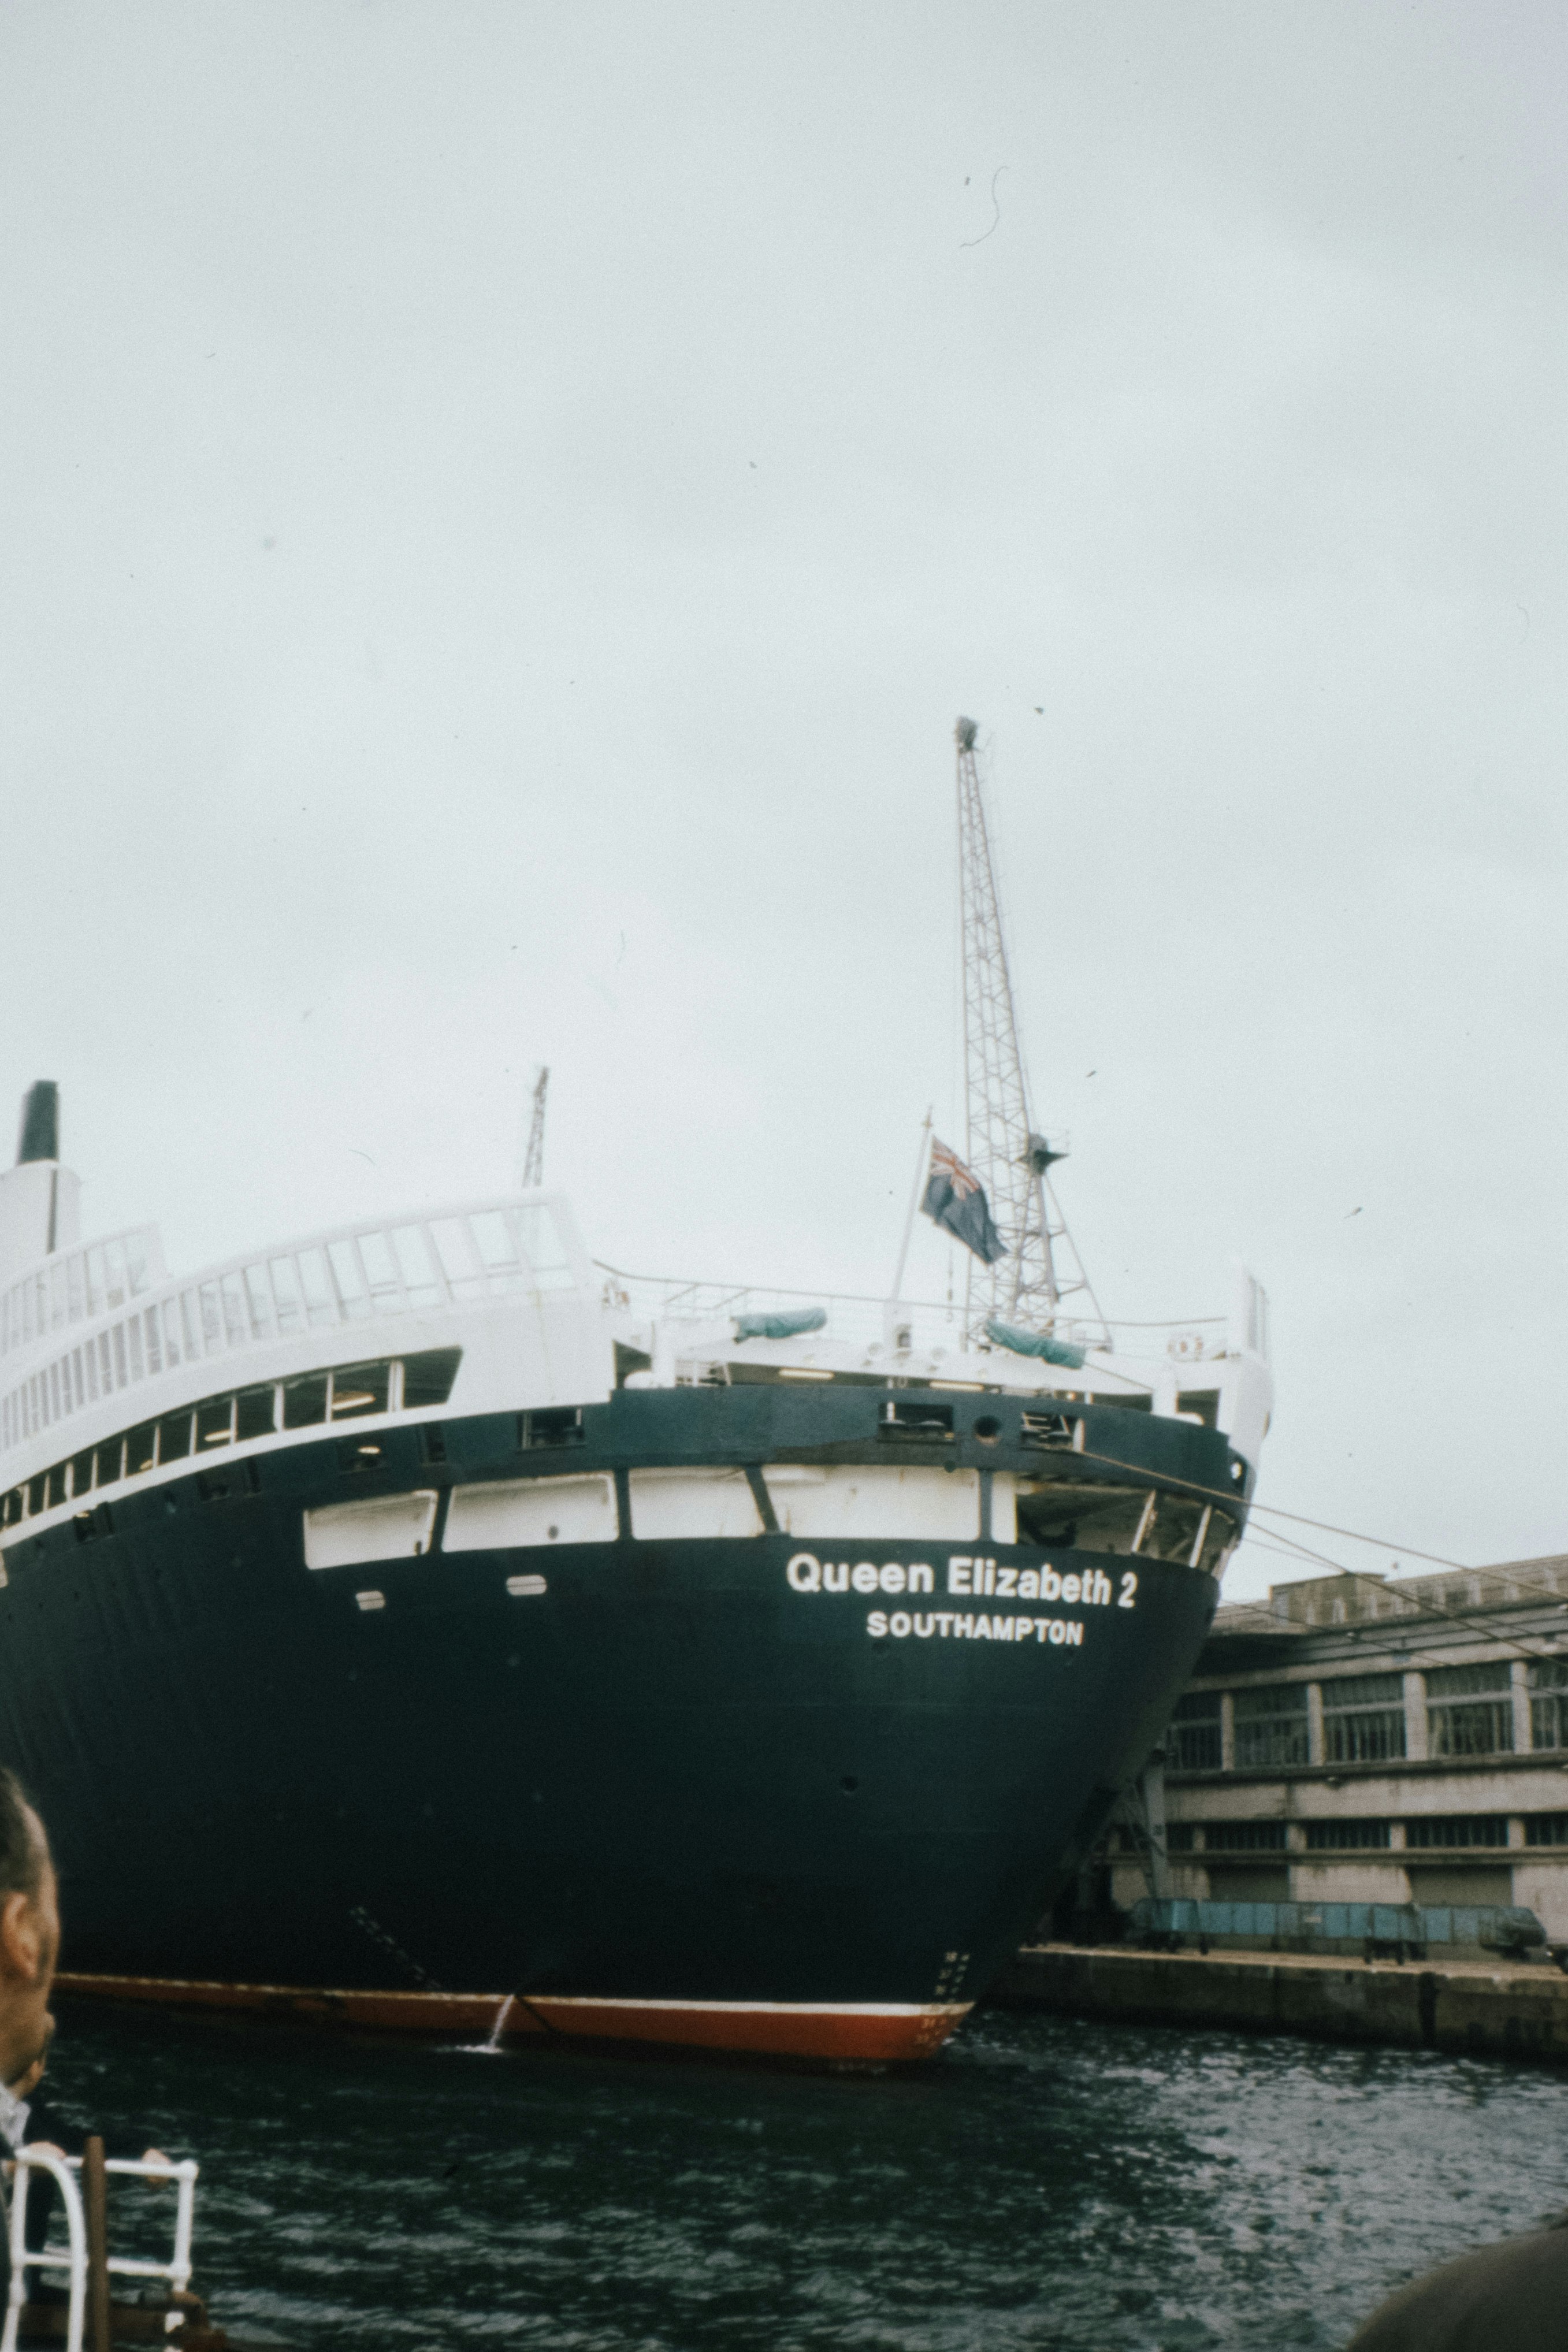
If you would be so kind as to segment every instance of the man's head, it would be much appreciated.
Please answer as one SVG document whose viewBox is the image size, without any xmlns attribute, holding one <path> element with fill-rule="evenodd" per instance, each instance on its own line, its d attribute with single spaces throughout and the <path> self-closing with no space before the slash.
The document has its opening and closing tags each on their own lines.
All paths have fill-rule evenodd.
<svg viewBox="0 0 1568 2352">
<path fill-rule="evenodd" d="M 0 2084 L 13 2084 L 34 2066 L 47 2048 L 54 2025 L 47 2008 L 59 1941 L 56 1875 L 43 1825 L 12 1771 L 0 1766 Z"/>
</svg>

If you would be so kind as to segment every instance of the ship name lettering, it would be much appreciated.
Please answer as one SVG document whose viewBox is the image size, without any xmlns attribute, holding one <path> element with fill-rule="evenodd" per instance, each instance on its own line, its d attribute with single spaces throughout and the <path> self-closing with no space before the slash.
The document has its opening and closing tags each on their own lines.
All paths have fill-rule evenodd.
<svg viewBox="0 0 1568 2352">
<path fill-rule="evenodd" d="M 801 1593 L 844 1593 L 851 1590 L 865 1595 L 878 1591 L 889 1595 L 931 1593 L 934 1586 L 933 1570 L 928 1561 L 891 1561 L 878 1565 L 870 1562 L 823 1561 L 811 1552 L 801 1551 L 791 1557 L 786 1565 L 786 1579 L 792 1590 Z"/>
<path fill-rule="evenodd" d="M 1038 1644 L 1082 1648 L 1084 1629 L 1083 1620 L 963 1614 L 942 1612 L 926 1614 L 875 1610 L 868 1613 L 867 1633 L 873 1639 L 931 1638 L 984 1640 L 1022 1643 L 1034 1639 Z"/>
<path fill-rule="evenodd" d="M 951 1595 L 988 1596 L 1079 1603 L 1095 1607 L 1110 1606 L 1113 1598 L 1110 1579 L 1099 1569 L 1062 1574 L 1057 1569 L 1013 1568 L 986 1556 L 950 1555 L 947 1565 L 947 1591 Z"/>
</svg>

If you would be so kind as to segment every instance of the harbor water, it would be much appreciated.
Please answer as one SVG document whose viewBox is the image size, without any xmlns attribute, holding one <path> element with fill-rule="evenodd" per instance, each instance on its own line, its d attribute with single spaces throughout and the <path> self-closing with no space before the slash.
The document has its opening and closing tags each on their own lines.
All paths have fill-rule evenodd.
<svg viewBox="0 0 1568 2352">
<path fill-rule="evenodd" d="M 795 2074 L 739 2065 L 428 2046 L 64 2003 L 49 2087 L 54 2119 L 74 2130 L 101 2126 L 116 2154 L 149 2144 L 201 2160 L 195 2280 L 221 2321 L 321 2352 L 443 2352 L 482 2344 L 577 2352 L 788 2352 L 842 2347 L 859 2352 L 1155 2352 L 1155 2347 L 1337 2347 L 1394 2283 L 1464 2247 L 1529 2229 L 1568 2205 L 1568 2078 L 1502 2062 L 994 2012 L 976 2018 L 930 2069 L 911 2077 Z"/>
</svg>

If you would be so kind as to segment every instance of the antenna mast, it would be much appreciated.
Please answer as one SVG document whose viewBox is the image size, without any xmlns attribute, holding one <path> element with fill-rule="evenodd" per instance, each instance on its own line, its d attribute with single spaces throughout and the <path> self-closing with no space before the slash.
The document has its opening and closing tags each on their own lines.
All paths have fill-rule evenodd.
<svg viewBox="0 0 1568 2352">
<path fill-rule="evenodd" d="M 1110 1334 L 1047 1177 L 1049 1166 L 1066 1155 L 1053 1149 L 1033 1127 L 975 752 L 977 722 L 961 717 L 955 726 L 965 1053 L 966 1160 L 985 1189 L 993 1218 L 1009 1254 L 989 1266 L 969 1258 L 964 1325 L 965 1344 L 983 1342 L 984 1322 L 993 1316 L 1030 1329 L 1051 1331 L 1062 1318 L 1063 1303 L 1079 1294 L 1108 1340 Z"/>
<path fill-rule="evenodd" d="M 531 1118 L 521 1180 L 522 1190 L 542 1186 L 546 1098 L 550 1071 L 548 1066 L 541 1066 L 532 1091 Z"/>
</svg>

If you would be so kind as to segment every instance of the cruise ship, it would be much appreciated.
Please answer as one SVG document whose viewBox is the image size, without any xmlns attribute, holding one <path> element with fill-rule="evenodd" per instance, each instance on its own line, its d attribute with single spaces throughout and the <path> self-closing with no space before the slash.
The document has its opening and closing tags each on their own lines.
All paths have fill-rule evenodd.
<svg viewBox="0 0 1568 2352">
<path fill-rule="evenodd" d="M 924 2059 L 939 2047 L 1088 1853 L 1192 1670 L 1245 1517 L 1270 1409 L 1265 1297 L 1243 1273 L 1230 1316 L 1104 1348 L 963 1343 L 951 1309 L 633 1277 L 590 1259 L 561 1193 L 539 1188 L 294 1237 L 184 1276 L 169 1272 L 153 1225 L 81 1241 L 79 1178 L 60 1161 L 56 1088 L 28 1094 L 17 1164 L 0 1179 L 0 1750 L 37 1798 L 61 1863 L 67 1988 L 124 1999 L 257 2009 L 449 2035 L 673 2044 L 861 2064 Z"/>
</svg>

